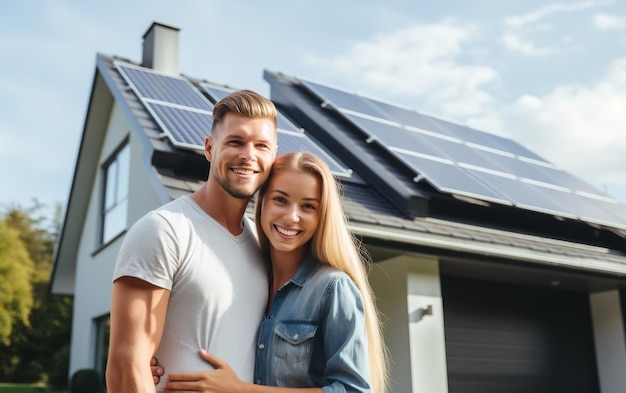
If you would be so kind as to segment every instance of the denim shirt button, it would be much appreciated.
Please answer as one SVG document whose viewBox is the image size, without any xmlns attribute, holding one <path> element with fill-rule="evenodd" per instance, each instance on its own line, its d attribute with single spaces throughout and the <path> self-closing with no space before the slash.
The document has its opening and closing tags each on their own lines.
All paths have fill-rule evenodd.
<svg viewBox="0 0 626 393">
<path fill-rule="evenodd" d="M 266 347 L 265 346 L 262 342 L 261 344 L 259 344 L 258 348 L 262 350 Z"/>
<path fill-rule="evenodd" d="M 260 385 L 261 384 L 261 380 L 259 379 L 258 378 L 255 382 L 255 384 Z"/>
<path fill-rule="evenodd" d="M 294 334 L 293 339 L 298 339 L 299 337 L 299 335 L 298 334 Z"/>
</svg>

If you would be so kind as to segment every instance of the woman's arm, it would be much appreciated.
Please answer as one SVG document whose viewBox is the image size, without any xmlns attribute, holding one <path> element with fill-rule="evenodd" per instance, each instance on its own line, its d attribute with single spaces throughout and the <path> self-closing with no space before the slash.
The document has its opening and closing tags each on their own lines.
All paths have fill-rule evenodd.
<svg viewBox="0 0 626 393">
<path fill-rule="evenodd" d="M 232 369 L 226 362 L 203 350 L 200 350 L 200 356 L 215 367 L 215 370 L 198 372 L 166 374 L 167 381 L 163 387 L 168 391 L 194 391 L 208 393 L 318 393 L 322 393 L 322 388 L 289 388 L 258 385 L 241 381 Z"/>
<path fill-rule="evenodd" d="M 332 283 L 318 329 L 322 329 L 325 360 L 323 374 L 323 380 L 329 385 L 325 388 L 326 392 L 371 393 L 371 372 L 369 362 L 368 343 L 365 322 L 364 306 L 360 292 L 352 280 L 347 275 L 342 275 Z"/>
</svg>

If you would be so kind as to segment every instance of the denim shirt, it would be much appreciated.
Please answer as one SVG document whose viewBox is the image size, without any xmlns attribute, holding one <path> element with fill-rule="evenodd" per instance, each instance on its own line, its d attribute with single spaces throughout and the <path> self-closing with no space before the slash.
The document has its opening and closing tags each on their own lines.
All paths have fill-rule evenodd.
<svg viewBox="0 0 626 393">
<path fill-rule="evenodd" d="M 309 255 L 303 262 L 294 276 L 277 291 L 269 311 L 260 328 L 256 352 L 255 383 L 266 385 L 288 387 L 322 387 L 325 393 L 344 392 L 371 392 L 367 341 L 362 298 L 354 282 L 344 273 L 327 265 L 323 265 Z"/>
</svg>

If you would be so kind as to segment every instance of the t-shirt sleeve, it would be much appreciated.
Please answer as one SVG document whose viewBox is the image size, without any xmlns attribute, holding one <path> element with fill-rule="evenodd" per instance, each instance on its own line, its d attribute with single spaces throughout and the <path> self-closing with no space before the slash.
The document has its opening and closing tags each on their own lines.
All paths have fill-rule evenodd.
<svg viewBox="0 0 626 393">
<path fill-rule="evenodd" d="M 125 276 L 138 278 L 156 286 L 171 290 L 175 271 L 178 263 L 178 242 L 175 232 L 169 222 L 160 214 L 156 212 L 150 212 L 135 223 L 129 230 L 125 236 L 119 251 L 113 276 L 113 281 Z"/>
</svg>

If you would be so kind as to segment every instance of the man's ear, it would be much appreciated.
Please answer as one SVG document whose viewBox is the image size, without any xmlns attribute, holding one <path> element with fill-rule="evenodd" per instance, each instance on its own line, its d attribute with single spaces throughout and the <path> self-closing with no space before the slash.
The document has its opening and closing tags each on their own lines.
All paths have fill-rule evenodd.
<svg viewBox="0 0 626 393">
<path fill-rule="evenodd" d="M 214 142 L 210 136 L 206 136 L 205 139 L 204 154 L 207 161 L 212 162 L 212 152 L 213 144 Z"/>
</svg>

